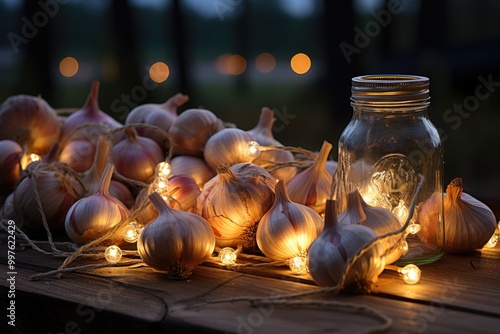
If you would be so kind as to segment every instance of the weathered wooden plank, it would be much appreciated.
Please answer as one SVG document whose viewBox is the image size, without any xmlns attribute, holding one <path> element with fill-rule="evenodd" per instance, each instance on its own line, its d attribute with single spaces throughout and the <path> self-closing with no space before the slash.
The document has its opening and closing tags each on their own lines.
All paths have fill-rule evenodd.
<svg viewBox="0 0 500 334">
<path fill-rule="evenodd" d="M 94 270 L 89 274 L 65 274 L 62 279 L 50 279 L 32 282 L 28 278 L 31 274 L 54 268 L 62 261 L 29 250 L 18 255 L 16 260 L 21 267 L 17 276 L 19 292 L 20 318 L 26 320 L 35 318 L 42 328 L 54 332 L 91 331 L 100 328 L 104 330 L 131 329 L 138 333 L 156 332 L 175 328 L 178 332 L 283 332 L 295 333 L 332 331 L 346 333 L 376 325 L 379 321 L 364 315 L 347 313 L 324 307 L 280 307 L 255 308 L 246 303 L 231 303 L 206 306 L 194 309 L 184 309 L 185 305 L 221 298 L 233 298 L 245 295 L 264 298 L 276 294 L 285 294 L 318 289 L 314 285 L 293 282 L 288 279 L 285 269 L 281 269 L 283 279 L 262 277 L 246 273 L 219 269 L 206 266 L 198 267 L 188 281 L 172 281 L 148 268 L 109 268 Z M 434 267 L 430 264 L 427 271 L 431 278 L 427 286 L 425 274 L 422 283 L 411 287 L 405 284 L 391 272 L 382 274 L 378 283 L 379 295 L 365 296 L 340 296 L 324 295 L 314 296 L 313 300 L 336 300 L 365 304 L 378 309 L 394 320 L 391 333 L 449 332 L 464 333 L 478 330 L 474 323 L 482 323 L 481 332 L 493 332 L 500 324 L 500 318 L 494 314 L 479 314 L 466 309 L 460 310 L 452 303 L 436 299 L 436 295 L 421 292 L 430 290 L 429 286 L 438 285 L 437 280 L 444 277 L 442 267 L 460 267 L 467 258 L 451 258 Z M 36 313 L 30 300 L 50 311 Z M 489 272 L 495 263 L 488 263 L 480 268 Z M 390 299 L 400 294 L 408 301 Z M 381 292 L 386 287 L 392 295 Z M 486 301 L 485 304 L 491 303 L 496 305 L 496 301 Z M 260 275 L 265 275 L 265 268 Z M 433 271 L 437 278 L 432 278 Z M 463 294 L 457 297 L 458 302 Z"/>
</svg>

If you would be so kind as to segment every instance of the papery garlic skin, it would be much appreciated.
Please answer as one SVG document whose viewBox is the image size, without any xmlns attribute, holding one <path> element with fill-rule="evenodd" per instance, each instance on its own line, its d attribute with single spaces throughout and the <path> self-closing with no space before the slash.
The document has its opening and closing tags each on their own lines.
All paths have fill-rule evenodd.
<svg viewBox="0 0 500 334">
<path fill-rule="evenodd" d="M 154 192 L 149 197 L 151 201 L 159 212 L 159 216 L 142 230 L 138 240 L 137 247 L 141 259 L 148 265 L 159 271 L 165 272 L 168 278 L 173 279 L 186 279 L 191 275 L 195 267 L 208 259 L 214 251 L 215 245 L 215 238 L 212 229 L 206 220 L 199 216 L 193 213 L 175 210 L 169 207 L 158 193 Z"/>
<path fill-rule="evenodd" d="M 452 253 L 463 253 L 482 248 L 489 240 L 495 231 L 497 224 L 496 217 L 490 208 L 485 204 L 468 194 L 463 192 L 462 182 L 462 178 L 455 178 L 447 187 L 444 199 L 444 213 L 445 229 L 444 233 L 445 247 L 445 252 Z M 436 201 L 431 200 L 424 204 L 419 217 L 421 226 L 420 237 L 425 240 L 429 239 L 428 235 L 433 235 L 435 227 L 432 213 L 439 209 L 435 209 Z"/>
<path fill-rule="evenodd" d="M 171 136 L 173 143 L 175 155 L 190 155 L 202 157 L 205 144 L 206 144 L 207 140 L 221 128 L 221 122 L 214 113 L 206 109 L 187 109 L 180 114 L 174 121 L 169 130 L 169 135 Z"/>
<path fill-rule="evenodd" d="M 70 239 L 77 244 L 84 244 L 103 236 L 116 225 L 126 218 L 130 213 L 123 203 L 109 194 L 109 186 L 114 169 L 113 165 L 108 162 L 102 176 L 100 186 L 98 191 L 92 195 L 81 199 L 72 205 L 66 215 L 64 223 L 65 230 Z M 121 233 L 118 231 L 107 240 L 111 244 L 119 244 L 123 243 L 123 238 Z"/>
<path fill-rule="evenodd" d="M 309 249 L 307 261 L 309 271 L 313 279 L 318 285 L 332 287 L 337 286 L 342 289 L 351 289 L 355 292 L 364 292 L 369 291 L 371 287 L 377 280 L 380 273 L 384 270 L 385 262 L 382 256 L 384 251 L 379 243 L 375 243 L 362 255 L 356 260 L 348 272 L 344 280 L 343 274 L 348 265 L 347 261 L 355 256 L 368 245 L 377 237 L 373 230 L 365 226 L 357 224 L 339 224 L 336 217 L 335 205 L 335 201 L 331 200 L 327 200 L 326 204 L 325 221 L 325 227 L 322 233 L 312 244 Z"/>
<path fill-rule="evenodd" d="M 147 183 L 154 174 L 157 164 L 164 160 L 164 155 L 159 145 L 153 140 L 149 138 L 139 136 L 134 128 L 130 127 L 125 128 L 126 137 L 114 145 L 111 151 L 112 153 L 112 159 L 117 171 L 122 175 L 131 179 Z"/>
<path fill-rule="evenodd" d="M 83 190 L 75 177 L 72 175 L 64 173 L 63 170 L 59 169 L 57 164 L 51 164 L 39 163 L 36 167 L 30 168 L 30 172 L 20 181 L 15 190 L 13 200 L 14 209 L 19 220 L 17 223 L 27 233 L 36 233 L 44 230 L 43 222 L 40 210 L 40 206 L 44 214 L 48 225 L 49 229 L 53 231 L 63 228 L 66 213 L 75 202 L 81 198 L 83 194 Z M 40 201 L 40 205 L 37 200 L 37 197 Z"/>
<path fill-rule="evenodd" d="M 170 190 L 170 195 L 167 201 L 171 207 L 178 210 L 191 212 L 195 213 L 197 208 L 197 199 L 201 192 L 201 191 L 193 178 L 188 175 L 184 174 L 177 174 L 175 175 L 171 175 L 168 179 Z"/>
<path fill-rule="evenodd" d="M 206 182 L 213 178 L 216 174 L 215 170 L 211 170 L 207 165 L 204 159 L 199 157 L 184 155 L 178 155 L 180 156 L 173 157 L 170 162 L 171 173 L 172 175 L 179 174 L 186 174 L 192 177 L 195 181 L 199 188 L 201 189 Z"/>
<path fill-rule="evenodd" d="M 252 160 L 249 156 L 248 149 L 248 143 L 253 140 L 252 136 L 243 130 L 236 128 L 225 128 L 212 135 L 207 141 L 204 148 L 204 158 L 207 164 L 212 170 L 216 170 L 218 166 L 231 165 L 238 163 L 250 162 Z"/>
<path fill-rule="evenodd" d="M 316 239 L 323 229 L 324 225 L 322 217 L 314 210 L 302 204 L 294 203 L 289 199 L 284 181 L 280 180 L 277 184 L 275 190 L 275 200 L 272 207 L 265 213 L 258 224 L 256 237 L 257 245 L 264 255 L 276 261 L 286 261 L 296 257 L 305 256 L 310 245 Z"/>
<path fill-rule="evenodd" d="M 370 228 L 379 236 L 397 231 L 401 228 L 401 224 L 395 215 L 388 209 L 381 207 L 370 206 L 364 201 L 357 189 L 347 193 L 347 209 L 338 215 L 338 220 L 340 224 L 360 224 Z M 380 240 L 380 241 L 386 253 L 385 258 L 386 265 L 396 262 L 403 254 L 402 249 L 396 245 L 405 237 L 401 234 Z"/>
<path fill-rule="evenodd" d="M 222 247 L 237 247 L 241 244 L 244 249 L 257 249 L 255 237 L 258 222 L 274 203 L 275 180 L 266 170 L 259 166 L 249 163 L 242 163 L 231 166 L 220 167 L 217 175 L 205 184 L 197 200 L 197 214 L 205 218 L 211 225 L 215 235 L 217 246 Z"/>
<path fill-rule="evenodd" d="M 295 175 L 287 184 L 288 192 L 290 199 L 294 202 L 302 204 L 310 207 L 320 214 L 324 213 L 325 208 L 324 203 L 331 196 L 333 177 L 326 168 L 326 163 L 329 154 L 333 146 L 329 142 L 324 141 L 321 149 L 313 165 Z"/>
<path fill-rule="evenodd" d="M 35 153 L 39 155 L 44 155 L 58 142 L 61 131 L 61 123 L 54 109 L 43 98 L 29 95 L 22 94 L 9 97 L 0 105 L 0 139 L 9 139 L 14 141 L 25 148 L 27 153 Z"/>
</svg>

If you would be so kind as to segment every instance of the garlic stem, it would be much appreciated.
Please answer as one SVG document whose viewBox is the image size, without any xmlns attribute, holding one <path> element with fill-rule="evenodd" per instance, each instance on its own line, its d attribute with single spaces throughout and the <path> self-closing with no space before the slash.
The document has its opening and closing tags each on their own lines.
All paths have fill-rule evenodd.
<svg viewBox="0 0 500 334">
<path fill-rule="evenodd" d="M 114 165 L 110 163 L 107 163 L 100 181 L 99 185 L 98 192 L 104 195 L 109 196 L 109 187 L 113 173 L 114 169 Z"/>
</svg>

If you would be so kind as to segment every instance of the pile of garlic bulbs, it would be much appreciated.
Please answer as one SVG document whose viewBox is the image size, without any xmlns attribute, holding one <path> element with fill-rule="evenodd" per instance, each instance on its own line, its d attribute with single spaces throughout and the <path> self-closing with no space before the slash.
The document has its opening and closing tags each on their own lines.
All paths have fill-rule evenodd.
<svg viewBox="0 0 500 334">
<path fill-rule="evenodd" d="M 340 263 L 325 262 L 330 266 L 338 266 L 337 275 L 346 267 L 345 249 L 353 256 L 378 235 L 388 232 L 383 226 L 372 226 L 373 220 L 350 220 L 343 226 L 323 230 L 325 209 L 335 183 L 336 162 L 329 159 L 333 145 L 325 140 L 314 152 L 285 146 L 273 137 L 274 112 L 266 106 L 262 108 L 255 127 L 246 131 L 222 120 L 212 111 L 202 108 L 179 109 L 189 101 L 188 96 L 178 93 L 161 104 L 142 104 L 131 110 L 124 124 L 119 123 L 102 110 L 98 103 L 99 81 L 92 84 L 88 98 L 83 107 L 63 117 L 41 97 L 22 95 L 11 96 L 0 107 L 0 199 L 2 220 L 12 220 L 31 237 L 46 236 L 46 229 L 79 245 L 104 237 L 103 245 L 125 243 L 117 227 L 134 217 L 134 223 L 145 228 L 134 245 L 145 263 L 175 279 L 188 277 L 196 265 L 202 263 L 218 248 L 237 247 L 249 252 L 259 252 L 277 261 L 289 261 L 297 257 L 306 260 L 311 245 L 316 241 L 315 252 L 309 259 L 314 265 L 314 279 L 321 285 L 344 282 L 364 285 L 360 281 L 374 282 L 384 264 L 378 259 L 389 246 L 377 245 L 360 260 L 345 277 L 319 277 L 328 271 L 321 256 L 326 251 L 319 241 L 338 239 L 341 235 L 362 230 L 365 236 L 359 243 L 340 245 L 335 241 L 328 252 L 339 252 Z M 381 215 L 374 209 L 362 207 L 368 217 Z M 256 143 L 260 154 L 250 154 L 249 147 Z M 327 220 L 337 222 L 330 212 Z"/>
</svg>

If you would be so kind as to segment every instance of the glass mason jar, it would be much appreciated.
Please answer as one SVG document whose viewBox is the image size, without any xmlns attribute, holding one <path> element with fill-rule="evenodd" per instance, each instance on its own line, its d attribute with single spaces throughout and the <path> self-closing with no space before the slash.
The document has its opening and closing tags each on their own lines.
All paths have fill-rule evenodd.
<svg viewBox="0 0 500 334">
<path fill-rule="evenodd" d="M 401 225 L 397 246 L 402 250 L 396 264 L 423 264 L 432 263 L 442 257 L 444 247 L 443 194 L 443 149 L 438 131 L 428 118 L 429 96 L 429 79 L 421 76 L 405 75 L 367 75 L 353 78 L 351 102 L 353 109 L 352 119 L 339 138 L 339 149 L 336 191 L 336 199 L 339 213 L 347 208 L 347 194 L 357 189 L 367 204 L 388 209 L 397 217 Z"/>
</svg>

